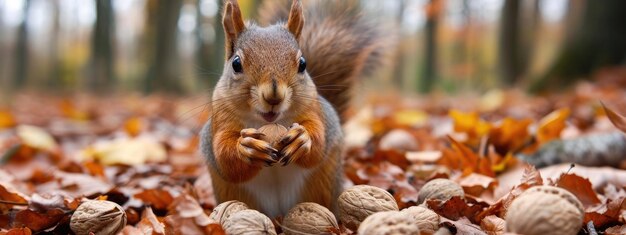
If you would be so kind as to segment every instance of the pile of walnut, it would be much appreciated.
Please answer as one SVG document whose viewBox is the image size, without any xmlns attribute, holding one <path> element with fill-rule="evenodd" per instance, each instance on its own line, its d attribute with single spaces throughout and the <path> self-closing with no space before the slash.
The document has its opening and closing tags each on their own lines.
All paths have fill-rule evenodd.
<svg viewBox="0 0 626 235">
<path fill-rule="evenodd" d="M 445 179 L 435 179 L 425 184 L 419 192 L 418 199 L 421 205 L 400 210 L 393 196 L 385 190 L 370 185 L 359 185 L 348 188 L 339 197 L 337 203 L 337 213 L 339 221 L 347 228 L 360 234 L 435 234 L 439 230 L 440 218 L 438 214 L 427 208 L 424 202 L 430 199 L 447 200 L 455 196 L 464 198 L 464 193 L 461 187 L 453 181 Z M 512 202 L 506 215 L 506 232 L 531 235 L 546 234 L 577 234 L 581 228 L 584 212 L 581 202 L 571 193 L 561 188 L 550 186 L 536 186 L 526 190 Z M 126 225 L 126 216 L 123 209 L 111 201 L 89 200 L 82 203 L 71 217 L 70 227 L 75 234 L 116 234 Z M 265 215 L 248 207 L 245 203 L 237 201 L 227 201 L 218 205 L 208 217 L 221 225 L 227 234 L 278 234 L 273 221 Z M 338 221 L 330 210 L 315 203 L 306 202 L 295 205 L 280 222 L 275 221 L 285 235 L 300 234 L 324 234 L 335 233 L 340 230 Z"/>
</svg>

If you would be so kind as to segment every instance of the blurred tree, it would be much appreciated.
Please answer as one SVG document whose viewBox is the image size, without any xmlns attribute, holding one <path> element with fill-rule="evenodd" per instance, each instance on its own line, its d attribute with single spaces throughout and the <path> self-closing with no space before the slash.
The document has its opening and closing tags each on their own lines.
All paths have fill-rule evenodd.
<svg viewBox="0 0 626 235">
<path fill-rule="evenodd" d="M 402 89 L 404 86 L 404 81 L 405 70 L 404 72 L 405 64 L 404 66 L 405 58 L 405 53 L 407 46 L 407 42 L 401 38 L 398 43 L 398 45 L 396 48 L 394 62 L 393 75 L 392 80 L 394 84 L 398 89 Z M 399 0 L 398 12 L 396 14 L 395 23 L 398 27 L 402 27 L 402 24 L 404 16 L 405 9 L 407 4 L 405 0 Z"/>
<path fill-rule="evenodd" d="M 115 81 L 113 65 L 114 51 L 114 38 L 115 36 L 114 17 L 111 0 L 96 0 L 96 19 L 92 36 L 91 70 L 92 74 L 88 78 L 88 88 L 93 91 L 103 91 L 113 86 Z"/>
<path fill-rule="evenodd" d="M 19 26 L 18 30 L 18 34 L 16 39 L 15 54 L 15 58 L 14 64 L 15 68 L 13 78 L 13 86 L 16 88 L 22 88 L 26 83 L 28 78 L 29 46 L 28 25 L 29 15 L 29 11 L 31 4 L 31 0 L 26 0 L 23 9 L 23 20 Z"/>
<path fill-rule="evenodd" d="M 218 11 L 218 14 L 214 17 L 210 23 L 214 31 L 214 39 L 211 45 L 203 45 L 206 47 L 201 49 L 204 54 L 199 56 L 198 60 L 201 60 L 200 65 L 202 65 L 202 77 L 208 78 L 208 85 L 212 88 L 217 82 L 221 74 L 223 68 L 224 60 L 224 35 L 222 23 L 221 12 Z M 218 9 L 222 11 L 223 0 L 214 0 L 217 1 Z"/>
<path fill-rule="evenodd" d="M 434 85 L 437 74 L 437 30 L 439 17 L 443 9 L 443 0 L 430 0 L 426 7 L 425 43 L 424 67 L 420 87 L 420 92 L 427 92 L 431 91 Z"/>
<path fill-rule="evenodd" d="M 505 0 L 501 15 L 499 46 L 500 77 L 504 85 L 511 86 L 519 82 L 524 75 L 530 63 L 530 59 L 532 55 L 534 42 L 539 23 L 539 0 L 526 1 L 514 0 Z"/>
<path fill-rule="evenodd" d="M 626 63 L 626 28 L 623 24 L 626 20 L 626 1 L 620 0 L 605 0 L 601 4 L 595 1 L 586 0 L 582 4 L 584 5 L 583 10 L 582 21 L 573 28 L 569 40 L 566 40 L 563 48 L 554 63 L 541 80 L 536 82 L 531 89 L 535 91 L 561 87 L 581 78 L 586 77 L 600 67 L 622 64 Z M 574 11 L 580 9 L 580 5 L 574 4 L 570 4 L 570 11 Z"/>
<path fill-rule="evenodd" d="M 60 27 L 60 9 L 59 0 L 53 0 L 49 2 L 52 6 L 52 26 L 50 39 L 49 54 L 49 58 L 50 64 L 49 66 L 50 70 L 48 79 L 46 85 L 58 88 L 61 84 L 60 69 L 61 65 L 58 51 L 60 45 L 59 41 Z"/>
<path fill-rule="evenodd" d="M 153 55 L 149 56 L 150 64 L 145 78 L 144 89 L 145 92 L 159 91 L 178 92 L 182 92 L 182 87 L 178 80 L 179 75 L 177 45 L 177 38 L 178 30 L 177 25 L 183 0 L 150 0 L 148 3 L 148 22 L 147 27 L 149 27 L 146 37 L 150 37 L 153 42 L 147 45 L 153 48 L 147 49 L 152 51 Z"/>
</svg>

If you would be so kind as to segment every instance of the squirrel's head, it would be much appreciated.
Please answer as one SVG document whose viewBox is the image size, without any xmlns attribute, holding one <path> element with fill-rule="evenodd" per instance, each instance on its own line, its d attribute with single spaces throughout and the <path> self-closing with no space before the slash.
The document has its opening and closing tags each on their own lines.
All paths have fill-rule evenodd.
<svg viewBox="0 0 626 235">
<path fill-rule="evenodd" d="M 316 102 L 317 94 L 312 81 L 306 72 L 306 61 L 299 48 L 298 42 L 304 23 L 302 5 L 299 0 L 294 0 L 292 6 L 287 23 L 274 25 L 267 27 L 260 27 L 253 24 L 245 24 L 236 0 L 226 0 L 223 15 L 223 23 L 226 40 L 225 51 L 226 56 L 224 70 L 213 96 L 214 101 L 229 100 L 228 102 L 219 102 L 225 105 L 236 105 L 238 113 L 252 119 L 268 122 L 274 122 L 289 115 L 287 111 L 306 107 L 308 103 Z"/>
</svg>

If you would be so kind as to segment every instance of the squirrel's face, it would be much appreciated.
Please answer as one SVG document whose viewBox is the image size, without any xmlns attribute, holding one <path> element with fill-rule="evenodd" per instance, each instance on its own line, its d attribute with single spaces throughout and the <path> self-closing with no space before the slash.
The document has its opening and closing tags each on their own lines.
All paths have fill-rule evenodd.
<svg viewBox="0 0 626 235">
<path fill-rule="evenodd" d="M 300 51 L 297 40 L 301 34 L 304 21 L 302 6 L 299 0 L 294 0 L 287 23 L 283 25 L 275 25 L 264 28 L 253 25 L 245 25 L 238 4 L 236 0 L 226 0 L 224 9 L 222 21 L 226 38 L 225 44 L 226 58 L 223 74 L 218 83 L 213 96 L 213 102 L 219 102 L 213 107 L 219 109 L 226 109 L 231 113 L 235 113 L 239 116 L 251 121 L 276 122 L 282 119 L 294 118 L 290 114 L 299 113 L 300 109 L 307 109 L 317 102 L 317 93 L 311 78 L 306 74 L 306 61 Z"/>
<path fill-rule="evenodd" d="M 304 106 L 316 99 L 315 89 L 310 78 L 306 73 L 306 60 L 300 51 L 295 37 L 282 26 L 272 26 L 265 28 L 249 26 L 239 37 L 235 44 L 232 56 L 226 60 L 224 72 L 220 82 L 226 82 L 230 88 L 236 90 L 235 94 L 240 94 L 240 109 L 248 106 L 251 118 L 267 122 L 274 122 L 287 116 L 288 111 L 296 106 Z"/>
</svg>

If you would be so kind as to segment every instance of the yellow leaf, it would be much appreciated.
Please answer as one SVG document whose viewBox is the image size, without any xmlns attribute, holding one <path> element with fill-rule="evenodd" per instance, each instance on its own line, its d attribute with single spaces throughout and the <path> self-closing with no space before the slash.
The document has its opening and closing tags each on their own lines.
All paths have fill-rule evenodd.
<svg viewBox="0 0 626 235">
<path fill-rule="evenodd" d="M 449 110 L 449 116 L 454 120 L 454 131 L 459 132 L 466 133 L 468 138 L 467 143 L 472 146 L 477 146 L 483 136 L 488 133 L 491 128 L 490 124 L 480 119 L 479 115 L 475 112 L 471 112 L 467 113 L 456 110 Z"/>
<path fill-rule="evenodd" d="M 428 114 L 424 112 L 420 111 L 412 110 L 401 110 L 394 113 L 393 118 L 394 122 L 395 122 L 400 125 L 415 126 L 420 126 L 426 124 L 426 123 L 428 119 Z"/>
<path fill-rule="evenodd" d="M 61 111 L 65 117 L 76 120 L 87 120 L 89 119 L 89 115 L 88 113 L 78 109 L 77 108 L 71 101 L 67 100 L 64 100 L 60 103 L 60 107 Z"/>
<path fill-rule="evenodd" d="M 117 164 L 134 165 L 144 164 L 148 162 L 161 162 L 165 160 L 167 155 L 165 147 L 155 140 L 145 137 L 147 138 L 133 138 L 131 139 L 121 138 L 110 141 L 97 143 L 83 150 L 80 154 L 84 160 L 97 160 L 101 163 L 107 165 Z"/>
<path fill-rule="evenodd" d="M 565 127 L 566 121 L 570 114 L 570 108 L 561 108 L 563 109 L 556 110 L 546 116 L 540 120 L 537 131 L 537 141 L 540 143 L 545 143 L 549 141 L 560 137 L 560 133 Z"/>
<path fill-rule="evenodd" d="M 58 145 L 52 136 L 47 132 L 43 129 L 35 126 L 25 125 L 21 125 L 17 127 L 17 134 L 24 144 L 28 146 L 33 148 L 38 149 L 54 152 L 58 149 Z"/>
</svg>

